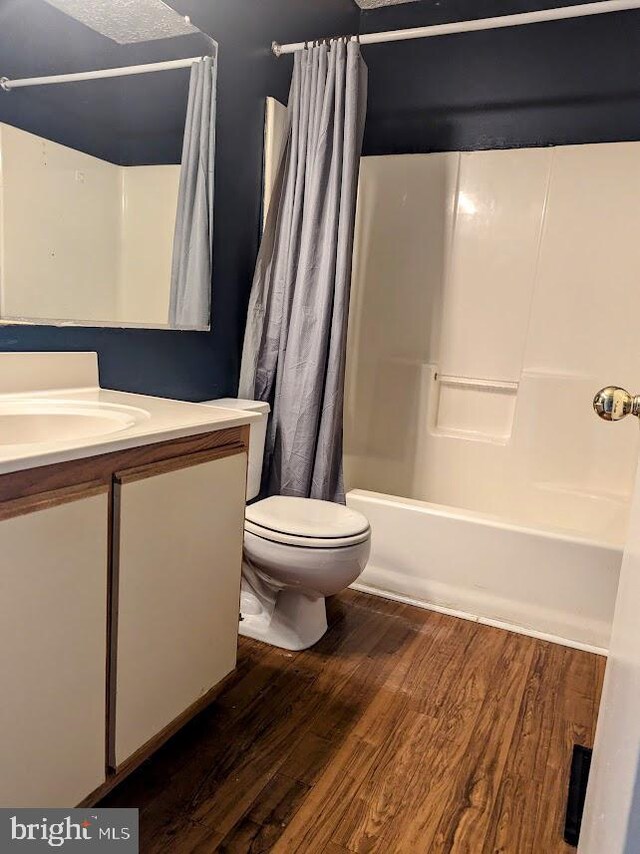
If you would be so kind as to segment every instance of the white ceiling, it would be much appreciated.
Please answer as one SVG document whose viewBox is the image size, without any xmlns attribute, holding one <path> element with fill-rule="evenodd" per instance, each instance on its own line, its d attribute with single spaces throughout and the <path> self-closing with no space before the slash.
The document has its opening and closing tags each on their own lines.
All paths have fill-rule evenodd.
<svg viewBox="0 0 640 854">
<path fill-rule="evenodd" d="M 411 2 L 415 2 L 417 0 L 356 0 L 356 2 L 361 8 L 366 9 L 403 3 Z"/>
</svg>

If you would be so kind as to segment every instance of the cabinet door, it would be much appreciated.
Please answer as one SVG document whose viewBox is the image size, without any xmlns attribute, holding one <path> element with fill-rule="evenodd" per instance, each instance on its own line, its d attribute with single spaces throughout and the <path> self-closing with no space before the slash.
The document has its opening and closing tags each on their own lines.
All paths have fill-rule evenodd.
<svg viewBox="0 0 640 854">
<path fill-rule="evenodd" d="M 46 499 L 0 504 L 0 807 L 74 807 L 105 780 L 106 650 L 108 525 L 108 489 L 70 490 L 49 494 Z"/>
<path fill-rule="evenodd" d="M 114 584 L 112 682 L 115 686 L 110 715 L 111 763 L 116 768 L 146 745 L 155 746 L 175 721 L 194 707 L 236 664 L 247 456 L 236 451 L 232 455 L 198 462 L 188 458 L 170 462 L 166 472 L 161 465 L 116 474 Z"/>
</svg>

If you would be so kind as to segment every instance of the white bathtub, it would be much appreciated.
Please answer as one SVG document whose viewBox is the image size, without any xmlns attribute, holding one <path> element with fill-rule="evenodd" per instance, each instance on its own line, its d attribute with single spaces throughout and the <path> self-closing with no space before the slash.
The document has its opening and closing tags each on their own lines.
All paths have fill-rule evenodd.
<svg viewBox="0 0 640 854">
<path fill-rule="evenodd" d="M 623 548 L 616 544 L 592 540 L 571 533 L 520 526 L 480 513 L 362 490 L 351 490 L 347 495 L 347 505 L 365 514 L 372 526 L 372 551 L 368 566 L 354 588 L 605 655 L 608 645 Z"/>
</svg>

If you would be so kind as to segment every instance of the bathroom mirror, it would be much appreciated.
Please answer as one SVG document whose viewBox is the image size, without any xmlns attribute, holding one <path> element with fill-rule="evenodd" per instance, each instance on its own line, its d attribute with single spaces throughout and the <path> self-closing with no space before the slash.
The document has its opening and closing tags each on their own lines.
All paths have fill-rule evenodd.
<svg viewBox="0 0 640 854">
<path fill-rule="evenodd" d="M 202 216 L 194 220 L 192 199 L 178 199 L 192 62 L 178 61 L 208 57 L 212 130 L 206 144 L 213 162 L 216 44 L 170 6 L 158 0 L 91 0 L 6 0 L 0 4 L 0 78 L 7 78 L 0 92 L 0 323 L 205 329 L 209 328 L 210 268 L 205 278 L 202 265 L 189 262 L 194 243 L 211 258 L 211 235 Z M 15 81 L 96 71 L 89 79 L 12 87 Z M 163 63 L 171 66 L 155 72 L 109 76 L 108 70 Z M 197 312 L 175 312 L 176 292 L 182 286 L 178 301 L 198 305 Z M 193 299 L 193 276 L 200 277 Z"/>
</svg>

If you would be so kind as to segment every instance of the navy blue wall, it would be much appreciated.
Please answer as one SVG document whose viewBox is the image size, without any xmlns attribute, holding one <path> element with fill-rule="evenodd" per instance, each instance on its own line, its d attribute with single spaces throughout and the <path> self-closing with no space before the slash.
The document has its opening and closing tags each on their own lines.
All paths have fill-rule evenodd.
<svg viewBox="0 0 640 854">
<path fill-rule="evenodd" d="M 356 32 L 359 12 L 350 0 L 175 0 L 170 4 L 183 14 L 189 14 L 194 24 L 219 42 L 219 66 L 213 294 L 213 323 L 211 333 L 13 326 L 0 328 L 0 350 L 98 350 L 101 368 L 101 380 L 104 387 L 192 400 L 202 400 L 236 393 L 243 329 L 258 240 L 261 200 L 264 98 L 270 94 L 286 102 L 291 74 L 291 57 L 276 59 L 270 52 L 271 40 L 294 41 L 315 37 L 320 33 Z M 91 47 L 81 52 L 75 39 L 67 42 L 65 70 L 74 54 L 79 67 L 96 67 Z M 15 5 L 0 2 L 0 45 L 2 39 L 3 15 Z M 171 42 L 166 41 L 149 49 L 160 51 Z M 0 50 L 0 75 L 10 76 L 3 67 Z M 97 45 L 89 30 L 84 31 L 93 46 Z M 174 73 L 150 76 L 167 79 Z M 159 92 L 160 105 L 167 94 Z M 20 47 L 28 55 L 28 43 Z M 140 89 L 148 100 L 149 90 Z"/>
<path fill-rule="evenodd" d="M 369 68 L 369 103 L 364 145 L 366 154 L 406 153 L 451 150 L 467 150 L 640 139 L 640 11 L 631 11 L 566 21 L 365 47 L 363 51 Z M 576 3 L 572 0 L 421 0 L 409 4 L 365 11 L 361 18 L 361 32 L 372 32 L 492 16 Z"/>
</svg>

